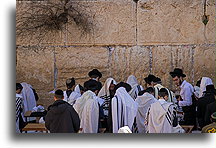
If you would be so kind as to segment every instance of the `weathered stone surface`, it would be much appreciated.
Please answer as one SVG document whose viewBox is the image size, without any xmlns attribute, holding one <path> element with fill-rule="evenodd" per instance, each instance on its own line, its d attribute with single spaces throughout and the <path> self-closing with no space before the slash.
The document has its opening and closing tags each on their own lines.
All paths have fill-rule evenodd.
<svg viewBox="0 0 216 148">
<path fill-rule="evenodd" d="M 214 19 L 215 17 L 215 4 L 212 4 L 207 7 L 207 15 L 209 15 L 210 20 L 206 27 L 206 32 L 204 36 L 204 30 L 205 26 L 202 22 L 203 10 L 203 1 L 185 0 L 168 0 L 164 1 L 152 0 L 140 0 L 138 4 L 138 36 L 137 40 L 139 45 L 164 45 L 171 44 L 175 45 L 188 44 L 200 44 L 204 42 L 210 43 L 214 43 L 215 41 L 215 25 Z"/>
<path fill-rule="evenodd" d="M 112 52 L 110 52 L 110 68 L 107 70 L 110 70 L 110 74 L 115 80 L 119 82 L 122 81 L 126 81 L 129 75 L 135 75 L 138 80 L 140 84 L 144 84 L 143 79 L 148 74 L 150 70 L 149 65 L 149 47 L 144 47 L 134 46 L 130 47 L 126 46 L 118 46 L 116 47 L 112 47 L 110 48 Z"/>
<path fill-rule="evenodd" d="M 215 68 L 216 70 L 215 62 L 216 64 L 215 51 L 215 45 L 204 45 L 200 46 L 196 46 L 196 48 L 194 50 L 194 67 L 195 81 L 196 81 L 202 77 L 210 77 L 215 83 L 216 85 L 215 77 L 216 79 L 216 73 Z"/>
<path fill-rule="evenodd" d="M 215 22 L 216 18 L 216 8 L 215 10 L 216 5 L 216 1 L 214 0 L 207 0 L 206 3 L 207 1 L 206 5 L 207 3 L 206 8 L 206 15 L 208 16 L 209 20 L 204 31 L 205 31 L 205 43 L 216 43 L 216 20 Z"/>
<path fill-rule="evenodd" d="M 42 103 L 43 105 L 45 100 L 50 100 L 51 95 L 48 92 L 54 89 L 53 83 L 54 85 L 53 65 L 53 55 L 52 48 L 47 48 L 39 49 L 42 51 L 37 51 L 37 49 L 32 47 L 18 47 L 17 50 L 17 54 L 16 75 L 16 81 L 21 83 L 22 82 L 26 82 L 30 84 L 35 88 L 38 93 L 39 97 L 39 102 L 37 103 Z M 49 104 L 44 104 L 47 105 Z"/>
<path fill-rule="evenodd" d="M 73 77 L 75 78 L 77 83 L 83 85 L 83 83 L 89 79 L 88 74 L 88 72 L 94 68 L 96 68 L 100 71 L 102 72 L 103 76 L 101 80 L 101 81 L 105 81 L 105 80 L 108 76 L 108 53 L 107 48 L 103 47 L 86 47 L 79 46 L 75 47 L 61 48 L 56 48 L 56 65 L 58 70 L 57 85 L 58 88 L 65 89 L 65 82 L 67 78 Z"/>
<path fill-rule="evenodd" d="M 135 37 L 136 23 L 135 8 L 135 4 L 132 0 L 116 1 L 110 0 L 112 1 L 106 1 L 101 0 L 97 1 L 88 1 L 78 2 L 88 9 L 83 10 L 90 13 L 90 20 L 92 20 L 93 25 L 93 29 L 90 33 L 86 33 L 81 30 L 73 23 L 72 24 L 67 26 L 69 31 L 68 33 L 67 31 L 67 43 L 65 44 L 72 45 L 76 44 L 81 45 L 134 45 L 136 40 Z"/>
</svg>

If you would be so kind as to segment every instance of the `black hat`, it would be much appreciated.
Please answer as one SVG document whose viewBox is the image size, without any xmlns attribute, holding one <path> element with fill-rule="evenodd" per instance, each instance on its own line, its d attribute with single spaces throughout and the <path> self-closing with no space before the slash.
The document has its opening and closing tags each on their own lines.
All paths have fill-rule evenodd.
<svg viewBox="0 0 216 148">
<path fill-rule="evenodd" d="M 170 74 L 173 78 L 177 76 L 186 77 L 186 76 L 187 75 L 183 74 L 183 70 L 179 68 L 175 68 L 173 72 L 170 72 Z"/>
<path fill-rule="evenodd" d="M 212 93 L 216 95 L 216 90 L 214 86 L 215 85 L 207 85 L 206 87 L 206 91 L 202 92 L 205 93 Z"/>
<path fill-rule="evenodd" d="M 127 83 L 123 82 L 119 82 L 115 87 L 115 91 L 116 90 L 121 87 L 124 87 L 128 93 L 131 89 L 132 89 L 130 85 Z"/>
<path fill-rule="evenodd" d="M 95 80 L 89 79 L 91 80 L 86 81 L 84 84 L 84 90 L 87 91 L 88 90 L 95 91 L 100 89 L 99 86 L 100 84 L 98 83 L 101 83 Z"/>
<path fill-rule="evenodd" d="M 161 79 L 158 77 L 157 77 L 153 79 L 153 82 L 160 82 L 161 84 Z"/>
<path fill-rule="evenodd" d="M 153 82 L 154 78 L 155 80 L 156 78 L 154 75 L 150 74 L 149 73 L 148 77 L 145 77 L 144 79 L 146 83 L 151 84 L 149 83 Z"/>
<path fill-rule="evenodd" d="M 100 73 L 97 69 L 94 69 L 88 73 L 89 77 L 94 76 L 92 75 L 97 75 L 100 79 L 102 76 L 101 71 Z"/>
</svg>

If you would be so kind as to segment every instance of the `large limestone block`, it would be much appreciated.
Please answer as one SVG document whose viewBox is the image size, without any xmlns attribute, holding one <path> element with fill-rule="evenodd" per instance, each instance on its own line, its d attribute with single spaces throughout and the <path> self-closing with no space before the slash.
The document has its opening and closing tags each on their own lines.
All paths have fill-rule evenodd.
<svg viewBox="0 0 216 148">
<path fill-rule="evenodd" d="M 83 32 L 83 30 L 78 27 L 74 22 L 67 26 L 68 28 L 66 40 L 68 45 L 105 45 L 134 45 L 136 40 L 135 30 L 136 30 L 135 26 L 136 22 L 135 23 L 136 18 L 135 13 L 135 4 L 132 0 L 110 1 L 105 1 L 101 0 L 97 1 L 85 1 L 73 2 L 82 5 L 80 11 L 89 14 L 89 20 L 92 24 L 91 30 L 89 33 Z"/>
<path fill-rule="evenodd" d="M 39 48 L 39 50 L 35 47 L 18 47 L 17 50 L 16 74 L 16 82 L 26 82 L 30 84 L 35 88 L 38 93 L 39 97 L 39 102 L 37 103 L 41 103 L 44 104 L 44 100 L 48 99 L 49 100 L 51 96 L 48 92 L 54 89 L 54 84 L 53 63 L 53 55 L 52 48 Z"/>
<path fill-rule="evenodd" d="M 210 18 L 209 22 L 206 26 L 206 32 L 204 35 L 204 30 L 205 26 L 202 21 L 203 11 L 203 1 L 185 0 L 168 0 L 164 1 L 154 0 L 140 0 L 138 4 L 138 45 L 164 45 L 171 44 L 175 45 L 188 44 L 201 44 L 204 42 L 211 43 L 215 43 L 215 25 L 214 21 L 215 15 L 215 4 L 208 5 L 207 10 L 207 14 Z"/>
<path fill-rule="evenodd" d="M 149 59 L 150 49 L 149 47 L 129 46 L 131 47 L 125 46 L 115 46 L 117 47 L 112 47 L 110 48 L 112 52 L 110 52 L 110 75 L 114 77 L 116 81 L 126 81 L 129 75 L 135 75 L 139 83 L 143 85 L 144 84 L 143 79 L 148 74 L 150 70 L 149 63 L 150 62 Z"/>
<path fill-rule="evenodd" d="M 207 0 L 206 3 L 207 1 L 206 6 L 206 15 L 207 15 L 209 20 L 204 31 L 206 32 L 204 32 L 205 34 L 205 43 L 216 43 L 216 36 L 215 38 L 216 34 L 216 8 L 215 10 L 216 5 L 216 1 L 214 0 Z"/>
<path fill-rule="evenodd" d="M 194 67 L 195 79 L 196 81 L 202 77 L 210 77 L 216 84 L 215 80 L 216 76 L 215 65 L 216 61 L 215 54 L 215 45 L 203 45 L 201 46 L 197 46 L 194 51 Z"/>
<path fill-rule="evenodd" d="M 102 72 L 103 76 L 100 81 L 105 81 L 105 80 L 108 76 L 108 53 L 107 48 L 103 47 L 91 47 L 73 46 L 75 47 L 60 48 L 56 48 L 56 64 L 58 73 L 57 80 L 57 86 L 58 88 L 65 89 L 65 82 L 67 78 L 69 78 L 74 77 L 77 83 L 83 85 L 83 82 L 89 80 L 88 73 L 91 70 L 95 68 Z"/>
</svg>

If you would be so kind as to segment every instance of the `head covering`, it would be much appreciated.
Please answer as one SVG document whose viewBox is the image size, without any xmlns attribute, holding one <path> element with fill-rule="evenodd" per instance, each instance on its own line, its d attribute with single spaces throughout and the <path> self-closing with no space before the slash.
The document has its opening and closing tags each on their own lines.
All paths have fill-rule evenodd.
<svg viewBox="0 0 216 148">
<path fill-rule="evenodd" d="M 115 87 L 115 91 L 116 90 L 121 87 L 124 87 L 128 93 L 131 89 L 132 89 L 130 85 L 127 83 L 123 82 L 119 82 Z"/>
<path fill-rule="evenodd" d="M 152 81 L 153 83 L 153 81 L 156 77 L 154 75 L 150 74 L 148 76 L 144 78 L 145 82 L 149 84 L 151 84 Z"/>
<path fill-rule="evenodd" d="M 136 78 L 134 75 L 130 75 L 128 78 L 126 83 L 130 84 L 131 88 L 132 88 L 129 93 L 133 99 L 137 99 L 136 98 L 138 95 L 139 91 L 144 90 L 141 88 L 141 86 L 139 86 L 137 79 Z M 138 90 L 138 87 L 140 87 L 140 88 L 140 90 Z"/>
<path fill-rule="evenodd" d="M 108 78 L 105 82 L 103 87 L 101 89 L 98 94 L 98 97 L 109 96 L 110 96 L 110 93 L 109 88 L 111 84 L 111 83 L 115 85 L 117 84 L 115 80 L 112 78 Z"/>
<path fill-rule="evenodd" d="M 212 119 L 216 120 L 216 112 L 214 112 L 211 116 Z"/>
<path fill-rule="evenodd" d="M 161 79 L 158 77 L 157 77 L 153 79 L 153 82 L 157 83 L 161 83 Z"/>
<path fill-rule="evenodd" d="M 97 99 L 95 93 L 89 90 L 84 93 L 83 94 L 80 98 L 78 98 L 73 107 L 75 107 L 74 108 L 78 114 L 81 121 L 80 126 L 81 129 L 82 127 L 82 133 L 97 133 L 98 129 L 99 110 L 99 107 Z"/>
<path fill-rule="evenodd" d="M 134 119 L 137 113 L 138 106 L 137 104 L 130 95 L 129 95 L 124 87 L 121 87 L 116 90 L 115 97 L 113 97 L 112 102 L 112 117 L 113 129 L 113 133 L 117 133 L 119 129 L 120 128 L 127 125 L 130 129 L 131 131 L 134 121 Z"/>
<path fill-rule="evenodd" d="M 129 128 L 128 126 L 123 126 L 125 127 L 121 127 L 118 131 L 118 133 L 132 133 L 132 132 Z"/>
<path fill-rule="evenodd" d="M 20 89 L 21 91 L 23 89 L 22 85 L 20 83 L 16 83 L 16 90 Z"/>
<path fill-rule="evenodd" d="M 206 91 L 202 92 L 205 93 L 211 93 L 215 95 L 216 95 L 216 90 L 214 86 L 215 85 L 207 85 L 206 87 Z"/>
<path fill-rule="evenodd" d="M 100 79 L 102 76 L 101 72 L 100 72 L 96 69 L 94 69 L 88 73 L 89 77 L 93 76 L 94 75 L 98 76 Z"/>
<path fill-rule="evenodd" d="M 101 83 L 95 80 L 89 79 L 91 80 L 86 81 L 84 84 L 84 89 L 85 91 L 90 90 L 94 92 L 95 90 L 99 90 L 100 88 L 99 89 L 100 85 L 99 83 Z"/>
<path fill-rule="evenodd" d="M 213 84 L 212 80 L 208 77 L 202 77 L 201 81 L 200 88 L 199 98 L 203 96 L 203 92 L 206 90 L 206 86 L 209 85 L 213 85 Z"/>
<path fill-rule="evenodd" d="M 173 77 L 177 76 L 186 77 L 186 76 L 187 75 L 183 74 L 183 70 L 179 68 L 175 68 L 173 72 L 170 72 L 170 75 Z"/>
</svg>

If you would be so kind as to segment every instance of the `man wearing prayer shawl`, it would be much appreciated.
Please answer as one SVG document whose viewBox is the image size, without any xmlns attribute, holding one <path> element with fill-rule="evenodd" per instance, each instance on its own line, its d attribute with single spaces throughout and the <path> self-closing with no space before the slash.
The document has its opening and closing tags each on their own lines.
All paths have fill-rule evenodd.
<svg viewBox="0 0 216 148">
<path fill-rule="evenodd" d="M 178 123 L 176 116 L 176 106 L 172 103 L 167 102 L 168 98 L 168 93 L 166 89 L 165 88 L 161 88 L 159 92 L 159 100 L 152 104 L 151 104 L 147 114 L 147 132 L 150 133 L 171 133 L 180 132 L 174 128 L 177 127 Z"/>
<path fill-rule="evenodd" d="M 101 100 L 96 96 L 98 93 L 99 89 L 99 85 L 97 81 L 93 80 L 90 80 L 84 83 L 84 85 L 85 90 L 86 90 L 80 98 L 78 98 L 74 105 L 75 110 L 76 110 L 79 115 L 81 121 L 80 126 L 80 133 L 98 133 L 99 129 L 99 121 L 101 112 L 100 111 L 100 106 Z"/>
<path fill-rule="evenodd" d="M 134 75 L 130 75 L 127 80 L 126 83 L 128 83 L 131 87 L 132 88 L 130 92 L 129 93 L 131 97 L 135 100 L 138 95 L 139 92 L 143 90 L 143 87 L 140 85 L 139 85 L 137 80 L 135 76 Z"/>
<path fill-rule="evenodd" d="M 156 102 L 158 100 L 151 94 L 154 94 L 154 89 L 151 87 L 150 87 L 145 90 L 144 89 L 144 94 L 141 94 L 143 95 L 137 97 L 135 101 L 136 103 L 137 101 L 138 107 L 138 111 L 136 116 L 136 120 L 138 131 L 138 133 L 146 133 L 146 124 L 145 126 L 146 120 L 146 114 L 151 104 Z"/>
<path fill-rule="evenodd" d="M 213 85 L 213 84 L 212 80 L 208 77 L 202 77 L 201 81 L 200 86 L 199 98 L 202 97 L 203 97 L 203 92 L 206 91 L 206 86 L 209 85 Z"/>
<path fill-rule="evenodd" d="M 68 102 L 71 106 L 72 105 L 75 103 L 76 99 L 80 97 L 81 95 L 81 94 L 76 92 L 75 90 L 74 92 L 75 84 L 75 80 L 74 78 L 70 78 L 66 80 L 66 85 L 67 89 L 68 90 L 64 91 L 64 101 Z"/>
<path fill-rule="evenodd" d="M 23 110 L 22 115 L 23 117 L 24 115 L 27 111 L 32 111 L 33 109 L 36 105 L 36 101 L 34 93 L 32 89 L 33 87 L 31 85 L 24 82 L 22 83 L 21 84 L 23 88 L 22 90 L 22 94 L 21 94 L 23 98 L 23 108 L 24 106 Z M 28 121 L 33 121 L 37 119 L 33 117 L 27 118 L 30 120 Z"/>
<path fill-rule="evenodd" d="M 77 84 L 74 89 L 74 91 L 82 95 L 84 93 L 84 89 L 83 86 L 82 86 L 79 84 Z"/>
<path fill-rule="evenodd" d="M 112 127 L 113 133 L 118 133 L 118 131 L 121 127 L 128 126 L 132 131 L 132 128 L 136 114 L 137 114 L 138 105 L 137 104 L 133 99 L 128 93 L 125 87 L 121 85 L 117 85 L 116 88 L 117 89 L 115 94 L 111 101 L 112 111 Z"/>
<path fill-rule="evenodd" d="M 109 78 L 105 81 L 104 85 L 100 91 L 99 90 L 98 97 L 99 97 L 105 100 L 104 101 L 104 102 L 102 106 L 103 106 L 104 114 L 107 118 L 108 115 L 108 112 L 110 103 L 110 99 L 114 97 L 115 91 L 114 89 L 116 84 L 117 84 L 115 80 L 113 78 Z"/>
<path fill-rule="evenodd" d="M 21 114 L 21 113 L 23 109 L 23 103 L 22 99 L 21 92 L 23 88 L 21 84 L 20 83 L 16 83 L 16 133 L 20 133 L 20 129 L 21 130 L 23 125 L 19 125 L 23 123 L 23 119 L 24 119 Z"/>
<path fill-rule="evenodd" d="M 102 78 L 102 74 L 98 69 L 95 69 L 91 70 L 88 74 L 88 75 L 91 79 L 89 80 L 95 80 L 99 82 L 98 85 L 99 83 L 99 91 L 102 87 L 102 83 L 100 81 L 101 76 Z"/>
<path fill-rule="evenodd" d="M 155 89 L 154 95 L 156 99 L 159 99 L 158 93 L 161 88 L 165 88 L 168 92 L 168 100 L 166 101 L 176 103 L 177 101 L 175 97 L 175 94 L 171 91 L 163 86 L 160 78 L 157 77 L 153 79 L 154 91 Z"/>
</svg>

